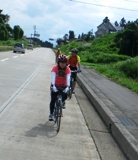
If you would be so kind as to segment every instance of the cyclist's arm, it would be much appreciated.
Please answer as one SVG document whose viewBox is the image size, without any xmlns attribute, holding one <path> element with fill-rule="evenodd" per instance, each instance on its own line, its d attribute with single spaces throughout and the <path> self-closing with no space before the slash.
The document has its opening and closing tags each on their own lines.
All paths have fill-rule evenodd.
<svg viewBox="0 0 138 160">
<path fill-rule="evenodd" d="M 80 62 L 78 62 L 78 68 L 80 71 Z"/>
<path fill-rule="evenodd" d="M 78 66 L 79 71 L 80 69 L 80 57 L 78 55 L 77 57 L 78 65 L 77 63 Z"/>
<path fill-rule="evenodd" d="M 67 74 L 66 77 L 66 85 L 69 86 L 70 86 L 70 78 L 71 74 Z"/>
<path fill-rule="evenodd" d="M 55 86 L 56 74 L 55 72 L 51 72 L 52 81 L 52 85 Z"/>
</svg>

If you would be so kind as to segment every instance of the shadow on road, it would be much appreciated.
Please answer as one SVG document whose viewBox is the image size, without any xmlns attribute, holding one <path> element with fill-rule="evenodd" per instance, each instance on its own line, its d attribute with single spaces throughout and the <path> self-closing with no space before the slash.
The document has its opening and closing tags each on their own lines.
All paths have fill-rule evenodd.
<svg viewBox="0 0 138 160">
<path fill-rule="evenodd" d="M 38 135 L 41 136 L 47 136 L 49 138 L 55 137 L 57 134 L 55 123 L 53 121 L 51 122 L 48 121 L 44 124 L 38 124 L 38 126 L 34 127 L 31 129 L 27 131 L 26 130 L 25 136 L 30 137 L 37 137 Z"/>
</svg>

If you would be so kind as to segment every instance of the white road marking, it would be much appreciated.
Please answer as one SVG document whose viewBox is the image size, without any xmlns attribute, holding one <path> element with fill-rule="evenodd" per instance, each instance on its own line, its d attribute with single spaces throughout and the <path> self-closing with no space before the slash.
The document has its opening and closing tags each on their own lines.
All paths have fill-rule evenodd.
<svg viewBox="0 0 138 160">
<path fill-rule="evenodd" d="M 36 69 L 25 82 L 21 85 L 11 97 L 1 106 L 0 107 L 0 118 L 2 116 L 11 105 L 15 100 L 20 93 L 24 90 L 27 85 L 29 85 L 29 84 L 37 74 L 40 70 L 42 66 L 43 65 L 39 65 Z"/>
<path fill-rule="evenodd" d="M 13 58 L 17 58 L 19 56 L 13 56 Z"/>
<path fill-rule="evenodd" d="M 0 60 L 1 61 L 3 62 L 10 59 L 8 58 L 7 58 Z"/>
</svg>

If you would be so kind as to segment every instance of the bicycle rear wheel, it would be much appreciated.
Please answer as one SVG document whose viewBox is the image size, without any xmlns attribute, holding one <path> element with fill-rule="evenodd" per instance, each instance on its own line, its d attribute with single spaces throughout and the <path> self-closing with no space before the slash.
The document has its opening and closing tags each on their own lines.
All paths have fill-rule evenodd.
<svg viewBox="0 0 138 160">
<path fill-rule="evenodd" d="M 70 100 L 72 97 L 72 93 L 71 88 L 70 86 L 68 96 Z"/>
<path fill-rule="evenodd" d="M 70 85 L 69 94 L 69 98 L 71 99 L 72 98 L 72 94 L 74 89 L 74 81 L 71 77 Z"/>
<path fill-rule="evenodd" d="M 62 102 L 60 100 L 57 104 L 57 121 L 56 119 L 57 127 L 57 132 L 59 132 L 61 123 L 62 109 Z"/>
</svg>

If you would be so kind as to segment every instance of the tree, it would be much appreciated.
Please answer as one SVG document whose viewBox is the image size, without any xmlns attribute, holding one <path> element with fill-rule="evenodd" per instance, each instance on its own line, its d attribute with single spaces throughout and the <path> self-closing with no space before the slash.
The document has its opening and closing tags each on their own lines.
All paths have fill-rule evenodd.
<svg viewBox="0 0 138 160">
<path fill-rule="evenodd" d="M 106 18 L 102 21 L 105 23 L 109 22 L 111 21 L 107 18 L 109 17 L 104 17 Z"/>
<path fill-rule="evenodd" d="M 6 14 L 7 15 L 2 14 L 2 11 L 4 10 L 0 10 L 0 40 L 8 40 L 9 37 L 14 37 L 15 40 L 23 38 L 24 32 L 21 28 L 21 27 L 17 25 L 16 27 L 15 25 L 13 30 L 8 23 L 10 18 L 10 16 Z"/>
<path fill-rule="evenodd" d="M 2 14 L 2 11 L 4 10 L 0 10 L 0 19 L 1 17 L 4 23 L 8 23 L 8 22 L 10 18 L 10 16 L 6 14 L 7 15 Z"/>
<path fill-rule="evenodd" d="M 127 26 L 126 25 L 126 20 L 123 18 L 125 17 L 123 17 L 120 22 L 120 26 L 123 27 Z"/>
<path fill-rule="evenodd" d="M 81 39 L 81 37 L 79 33 L 78 39 Z"/>
<path fill-rule="evenodd" d="M 81 39 L 84 39 L 84 33 L 81 34 Z"/>
<path fill-rule="evenodd" d="M 13 30 L 14 36 L 15 41 L 16 40 L 19 39 L 20 29 L 21 28 L 17 25 L 13 27 L 15 28 Z"/>
<path fill-rule="evenodd" d="M 60 38 L 58 38 L 56 42 L 59 46 L 60 45 L 65 42 L 64 41 L 64 40 Z"/>
<path fill-rule="evenodd" d="M 24 32 L 20 27 L 19 38 L 20 39 L 22 39 L 24 34 Z"/>
<path fill-rule="evenodd" d="M 137 18 L 134 22 L 137 24 L 138 24 L 138 20 Z"/>
<path fill-rule="evenodd" d="M 13 30 L 9 24 L 6 24 L 6 28 L 10 36 L 11 35 L 13 34 Z"/>
<path fill-rule="evenodd" d="M 115 27 L 116 25 L 118 28 L 119 25 L 117 21 L 115 21 L 114 25 L 115 23 Z"/>
<path fill-rule="evenodd" d="M 94 39 L 93 30 L 91 30 L 86 34 L 82 33 L 81 37 L 80 34 L 78 38 L 78 39 L 82 39 L 87 41 L 92 40 Z"/>
<path fill-rule="evenodd" d="M 128 23 L 125 28 L 124 31 L 120 32 L 119 31 L 115 38 L 115 41 L 117 45 L 118 48 L 119 46 L 119 53 L 130 56 L 137 56 L 138 54 L 138 24 L 134 22 L 130 22 L 132 23 Z"/>
<path fill-rule="evenodd" d="M 68 39 L 68 34 L 65 34 L 63 37 L 65 44 L 69 38 Z"/>
<path fill-rule="evenodd" d="M 74 31 L 69 31 L 69 40 L 74 39 L 75 39 Z"/>
<path fill-rule="evenodd" d="M 21 29 L 19 25 L 15 25 L 17 26 L 14 26 L 13 32 L 14 36 L 14 39 L 17 40 L 23 38 L 23 34 L 24 34 L 23 30 Z"/>
<path fill-rule="evenodd" d="M 5 25 L 0 23 L 0 40 L 8 40 L 9 35 Z"/>
<path fill-rule="evenodd" d="M 2 17 L 0 17 L 0 24 L 4 24 L 4 22 Z"/>
<path fill-rule="evenodd" d="M 86 38 L 87 41 L 92 40 L 94 39 L 93 30 L 91 30 L 87 33 Z"/>
</svg>

